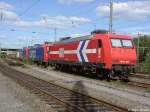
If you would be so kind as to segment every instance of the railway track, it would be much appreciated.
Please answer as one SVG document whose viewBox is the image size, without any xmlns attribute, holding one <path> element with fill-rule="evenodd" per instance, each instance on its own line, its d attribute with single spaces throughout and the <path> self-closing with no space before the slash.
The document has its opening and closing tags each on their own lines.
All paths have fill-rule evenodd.
<svg viewBox="0 0 150 112">
<path fill-rule="evenodd" d="M 137 87 L 135 86 L 142 88 L 150 88 L 150 84 L 143 82 L 134 81 L 130 81 L 127 83 L 128 82 L 124 83 L 130 86 L 134 86 Z M 132 77 L 145 79 L 150 79 L 150 75 L 147 75 L 139 73 L 138 74 L 134 74 L 129 77 Z M 16 62 L 14 62 L 11 60 L 7 60 L 7 63 L 11 65 L 16 65 L 14 64 L 19 65 L 17 64 L 19 63 L 16 64 Z M 96 81 L 98 80 L 93 79 Z M 20 61 L 19 64 L 21 63 Z M 88 78 L 89 78 L 89 77 L 88 76 Z M 90 78 L 91 78 L 91 77 L 90 76 Z"/>
<path fill-rule="evenodd" d="M 38 95 L 47 103 L 58 112 L 125 112 L 129 111 L 123 108 L 119 107 L 118 107 L 112 104 L 108 103 L 92 98 L 87 95 L 84 95 L 77 92 L 77 91 L 84 92 L 85 92 L 85 90 L 81 82 L 80 81 L 75 84 L 75 88 L 76 92 L 74 91 L 69 90 L 60 86 L 54 84 L 31 76 L 27 74 L 17 71 L 3 64 L 0 64 L 0 71 L 5 75 L 13 79 L 18 83 L 28 88 L 33 92 Z"/>
<path fill-rule="evenodd" d="M 142 78 L 145 79 L 150 79 L 150 75 L 140 74 L 142 73 L 138 73 L 130 76 L 133 77 Z"/>
<path fill-rule="evenodd" d="M 150 88 L 150 84 L 141 82 L 133 81 L 129 82 L 126 84 L 133 86 L 144 88 Z"/>
<path fill-rule="evenodd" d="M 130 80 L 132 81 L 127 82 L 123 83 L 125 82 L 122 83 L 133 87 L 137 87 L 147 89 L 148 88 L 149 89 L 150 88 L 150 84 L 148 83 L 136 81 Z M 129 77 L 132 77 L 145 79 L 149 79 L 150 77 L 149 75 L 140 74 L 138 73 L 139 74 L 134 74 Z M 16 62 L 12 62 L 12 60 L 7 60 L 7 63 L 10 65 L 15 65 Z M 100 80 L 94 79 L 91 80 L 99 81 Z M 17 65 L 18 65 L 18 64 L 17 63 Z M 89 78 L 89 77 L 88 76 L 88 78 Z M 90 76 L 90 78 L 91 78 L 91 77 Z"/>
<path fill-rule="evenodd" d="M 150 88 L 150 83 L 149 83 L 144 80 L 149 80 L 150 79 L 150 75 L 141 74 L 137 73 L 139 74 L 135 74 L 130 76 L 132 78 L 136 78 L 134 79 L 138 78 L 139 79 L 137 80 L 142 79 L 142 81 L 133 80 L 133 79 L 129 82 L 127 83 L 130 85 L 139 87 L 144 88 Z M 144 81 L 145 81 L 145 82 L 144 83 Z"/>
</svg>

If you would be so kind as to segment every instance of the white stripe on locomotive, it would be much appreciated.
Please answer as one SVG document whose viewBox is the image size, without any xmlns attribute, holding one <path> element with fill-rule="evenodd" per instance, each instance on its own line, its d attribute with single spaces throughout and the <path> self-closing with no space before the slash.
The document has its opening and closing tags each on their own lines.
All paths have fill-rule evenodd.
<svg viewBox="0 0 150 112">
<path fill-rule="evenodd" d="M 88 43 L 89 45 L 89 41 L 88 39 L 85 43 L 85 45 L 83 47 L 82 51 L 81 51 L 83 55 L 83 57 L 85 60 L 85 62 L 88 62 L 87 54 L 94 53 L 96 53 L 96 49 L 87 49 Z M 62 53 L 67 54 L 77 54 L 78 59 L 81 63 L 82 61 L 80 54 L 80 50 L 83 43 L 83 41 L 80 41 L 78 46 L 77 50 L 64 50 L 64 52 Z M 50 51 L 49 54 L 56 54 L 60 55 L 61 52 L 59 51 Z"/>
</svg>

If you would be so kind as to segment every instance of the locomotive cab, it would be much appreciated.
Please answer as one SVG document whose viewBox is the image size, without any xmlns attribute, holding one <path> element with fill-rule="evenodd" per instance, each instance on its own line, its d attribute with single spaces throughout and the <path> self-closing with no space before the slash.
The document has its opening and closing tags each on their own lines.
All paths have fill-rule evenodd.
<svg viewBox="0 0 150 112">
<path fill-rule="evenodd" d="M 136 51 L 135 47 L 131 38 L 127 36 L 111 36 L 110 39 L 111 53 L 112 65 L 112 69 L 114 73 L 114 75 L 116 75 L 120 77 L 120 78 L 123 77 L 127 77 L 130 73 L 131 72 L 133 71 L 134 67 L 134 66 L 136 63 Z"/>
<path fill-rule="evenodd" d="M 119 79 L 128 79 L 128 77 L 133 70 L 136 63 L 136 50 L 132 40 L 131 37 L 127 36 L 112 34 L 97 34 L 96 33 L 95 38 L 97 41 L 97 60 L 98 64 L 102 64 L 103 65 L 103 69 L 97 68 L 101 70 L 98 71 L 102 71 L 103 70 L 104 72 L 100 73 L 106 76 L 107 78 L 110 77 L 114 78 L 119 77 Z"/>
</svg>

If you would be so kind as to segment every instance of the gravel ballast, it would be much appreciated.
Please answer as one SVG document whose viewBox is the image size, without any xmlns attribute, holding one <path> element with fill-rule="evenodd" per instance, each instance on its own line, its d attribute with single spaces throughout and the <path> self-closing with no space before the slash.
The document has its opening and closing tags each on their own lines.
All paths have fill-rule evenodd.
<svg viewBox="0 0 150 112">
<path fill-rule="evenodd" d="M 31 93 L 31 91 L 21 86 L 11 79 L 5 76 L 0 72 L 0 112 L 55 112 L 50 106 L 43 101 L 37 96 L 35 94 Z"/>
<path fill-rule="evenodd" d="M 54 84 L 60 85 L 69 89 L 73 89 L 73 88 L 77 81 L 82 81 L 83 86 L 84 84 L 84 89 L 86 90 L 86 94 L 87 94 L 97 99 L 99 99 L 116 105 L 121 107 L 126 108 L 130 110 L 134 110 L 143 112 L 143 111 L 147 112 L 150 111 L 150 100 L 149 93 L 146 94 L 148 94 L 147 97 L 139 94 L 135 94 L 131 92 L 123 91 L 115 89 L 111 87 L 108 87 L 102 84 L 98 84 L 94 82 L 96 81 L 90 80 L 87 81 L 78 76 L 74 76 L 70 75 L 71 76 L 66 75 L 66 73 L 58 72 L 51 70 L 50 71 L 41 69 L 37 67 L 29 66 L 28 67 L 30 68 L 26 68 L 16 67 L 14 68 L 25 73 L 27 73 L 38 78 L 51 82 L 56 83 Z"/>
</svg>

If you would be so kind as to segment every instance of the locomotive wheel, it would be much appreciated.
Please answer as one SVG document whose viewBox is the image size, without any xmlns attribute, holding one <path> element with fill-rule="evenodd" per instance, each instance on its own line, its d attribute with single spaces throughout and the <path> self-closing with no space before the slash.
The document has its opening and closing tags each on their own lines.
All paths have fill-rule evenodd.
<svg viewBox="0 0 150 112">
<path fill-rule="evenodd" d="M 111 78 L 111 74 L 109 73 L 107 73 L 106 78 L 108 82 L 109 82 Z"/>
<path fill-rule="evenodd" d="M 60 68 L 61 67 L 57 64 L 54 65 L 55 69 L 55 70 L 59 70 Z"/>
<path fill-rule="evenodd" d="M 67 65 L 63 65 L 63 69 L 62 67 L 63 71 L 68 72 L 69 70 L 69 66 Z"/>
<path fill-rule="evenodd" d="M 129 79 L 127 75 L 123 75 L 120 79 L 120 80 L 125 82 L 129 82 Z"/>
<path fill-rule="evenodd" d="M 100 78 L 102 80 L 106 79 L 105 78 L 105 73 L 104 69 L 97 68 L 96 73 L 98 78 Z"/>
<path fill-rule="evenodd" d="M 45 61 L 44 66 L 45 69 L 46 67 L 47 69 L 48 65 Z"/>
<path fill-rule="evenodd" d="M 109 82 L 111 79 L 112 72 L 110 70 L 106 70 L 104 76 L 105 79 Z"/>
</svg>

